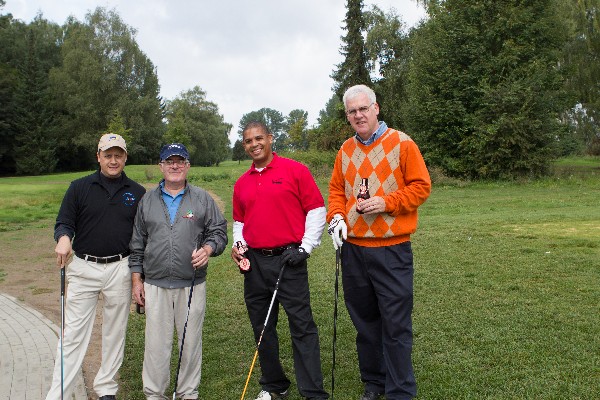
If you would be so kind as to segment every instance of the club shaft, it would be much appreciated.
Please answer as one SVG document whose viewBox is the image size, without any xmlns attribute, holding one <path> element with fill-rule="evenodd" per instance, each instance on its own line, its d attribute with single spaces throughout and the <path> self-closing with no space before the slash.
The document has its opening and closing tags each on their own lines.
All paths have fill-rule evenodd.
<svg viewBox="0 0 600 400">
<path fill-rule="evenodd" d="M 338 305 L 339 283 L 339 274 L 341 259 L 341 252 L 339 248 L 336 251 L 336 270 L 335 274 L 334 295 L 334 307 L 333 330 L 332 357 L 331 395 L 331 400 L 334 400 L 335 376 L 336 349 L 337 333 L 337 327 Z"/>
<path fill-rule="evenodd" d="M 178 379 L 180 370 L 183 351 L 188 322 L 190 311 L 192 298 L 195 282 L 196 275 L 194 270 L 194 276 L 193 276 L 188 299 L 186 318 L 185 320 L 180 349 L 179 350 L 178 364 L 177 369 L 174 386 L 173 396 L 173 400 L 175 400 L 178 383 Z"/>
<path fill-rule="evenodd" d="M 61 288 L 61 332 L 60 345 L 61 367 L 61 400 L 65 399 L 64 398 L 64 344 L 63 346 L 64 341 L 65 319 L 65 283 L 65 266 L 63 265 L 60 270 Z"/>
<path fill-rule="evenodd" d="M 281 279 L 285 267 L 285 263 L 281 269 L 278 276 L 275 286 L 273 294 L 261 332 L 259 339 L 257 342 L 256 349 L 252 363 L 248 374 L 243 392 L 240 400 L 244 400 L 244 398 L 251 375 L 258 355 L 259 347 L 262 341 L 263 336 L 275 301 Z"/>
</svg>

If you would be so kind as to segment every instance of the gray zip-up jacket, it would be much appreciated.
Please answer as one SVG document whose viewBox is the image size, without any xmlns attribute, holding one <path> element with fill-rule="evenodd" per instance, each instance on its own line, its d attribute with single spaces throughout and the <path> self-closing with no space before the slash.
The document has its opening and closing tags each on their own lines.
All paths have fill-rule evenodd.
<svg viewBox="0 0 600 400">
<path fill-rule="evenodd" d="M 147 283 L 164 288 L 175 288 L 190 287 L 194 271 L 191 262 L 192 251 L 207 244 L 213 249 L 211 256 L 217 256 L 223 252 L 227 244 L 227 221 L 212 198 L 204 189 L 187 184 L 173 225 L 171 224 L 168 210 L 163 200 L 160 184 L 155 190 L 146 193 L 138 205 L 130 246 L 129 266 L 132 273 L 143 273 Z M 206 281 L 206 268 L 198 268 L 196 272 L 195 285 Z"/>
</svg>

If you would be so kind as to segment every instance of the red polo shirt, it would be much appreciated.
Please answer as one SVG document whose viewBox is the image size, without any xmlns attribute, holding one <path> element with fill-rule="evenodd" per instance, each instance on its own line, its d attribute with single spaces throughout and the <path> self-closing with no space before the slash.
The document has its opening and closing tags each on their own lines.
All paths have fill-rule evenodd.
<svg viewBox="0 0 600 400">
<path fill-rule="evenodd" d="M 233 195 L 233 220 L 244 223 L 242 234 L 249 247 L 258 248 L 271 248 L 283 246 L 292 243 L 301 243 L 305 228 L 306 215 L 310 210 L 324 206 L 324 200 L 308 168 L 304 165 L 296 161 L 281 157 L 273 152 L 273 160 L 260 172 L 256 170 L 254 164 L 235 183 Z"/>
</svg>

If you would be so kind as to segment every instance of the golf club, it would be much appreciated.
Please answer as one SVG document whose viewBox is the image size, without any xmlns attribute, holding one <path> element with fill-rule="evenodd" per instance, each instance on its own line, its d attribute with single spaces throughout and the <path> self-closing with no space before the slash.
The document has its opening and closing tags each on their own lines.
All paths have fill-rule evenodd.
<svg viewBox="0 0 600 400">
<path fill-rule="evenodd" d="M 60 270 L 61 288 L 61 335 L 60 342 L 61 364 L 61 400 L 64 398 L 64 365 L 63 344 L 64 340 L 65 318 L 65 314 L 64 310 L 65 304 L 65 267 L 66 266 L 62 265 Z"/>
<path fill-rule="evenodd" d="M 242 395 L 241 396 L 241 400 L 243 400 L 245 396 L 249 381 L 257 358 L 258 352 L 267 323 L 278 291 L 279 285 L 285 267 L 285 263 L 281 269 L 278 276 L 272 298 L 267 313 L 259 339 L 256 346 L 256 349 L 251 366 L 248 376 L 246 380 Z"/>
<path fill-rule="evenodd" d="M 185 321 L 181 344 L 180 348 L 179 355 L 177 370 L 175 379 L 173 395 L 172 399 L 175 400 L 176 398 L 176 394 L 181 363 L 182 356 L 184 345 L 185 338 L 188 322 L 190 311 L 191 302 L 194 288 L 196 275 L 196 271 L 194 269 L 194 274 L 193 276 L 188 299 L 186 320 Z"/>
<path fill-rule="evenodd" d="M 339 290 L 338 281 L 341 259 L 341 253 L 340 248 L 336 248 L 336 269 L 335 273 L 334 296 L 334 306 L 333 329 L 332 359 L 331 393 L 331 400 L 334 399 L 335 377 L 336 346 L 337 334 L 337 326 L 338 304 L 338 296 Z"/>
<path fill-rule="evenodd" d="M 194 270 L 188 301 L 186 318 L 183 331 L 181 345 L 179 353 L 177 370 L 176 374 L 172 399 L 175 400 L 176 398 L 176 394 L 181 363 L 184 344 L 187 328 L 190 311 L 191 302 L 194 288 L 195 284 L 196 274 L 196 267 Z M 199 245 L 203 242 L 204 236 L 204 232 L 202 234 L 196 237 L 194 241 L 194 247 L 197 251 L 200 247 Z"/>
</svg>

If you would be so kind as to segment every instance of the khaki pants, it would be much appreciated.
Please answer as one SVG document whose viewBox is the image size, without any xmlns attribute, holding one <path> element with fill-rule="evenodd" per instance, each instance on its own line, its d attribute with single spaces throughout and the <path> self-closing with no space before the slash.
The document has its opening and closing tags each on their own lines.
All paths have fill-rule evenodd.
<svg viewBox="0 0 600 400">
<path fill-rule="evenodd" d="M 144 282 L 146 323 L 145 334 L 145 350 L 142 376 L 143 380 L 143 390 L 148 399 L 171 399 L 163 394 L 168 389 L 170 378 L 170 365 L 173 335 L 173 328 L 177 330 L 179 349 L 181 344 L 188 307 L 190 287 L 175 289 L 165 289 Z M 183 350 L 176 395 L 183 399 L 197 399 L 201 375 L 202 349 L 202 330 L 205 312 L 206 300 L 206 281 L 194 287 Z"/>
<path fill-rule="evenodd" d="M 94 381 L 94 389 L 98 396 L 115 395 L 118 388 L 116 376 L 123 360 L 125 339 L 131 300 L 131 281 L 127 258 L 117 262 L 107 264 L 87 262 L 75 256 L 67 267 L 66 274 L 68 282 L 66 297 L 64 341 L 63 349 L 64 359 L 64 398 L 70 398 L 76 376 L 81 367 L 90 339 L 94 322 L 99 295 L 103 294 L 102 362 Z M 61 370 L 60 337 L 59 340 L 52 384 L 45 400 L 57 400 L 61 398 Z"/>
</svg>

